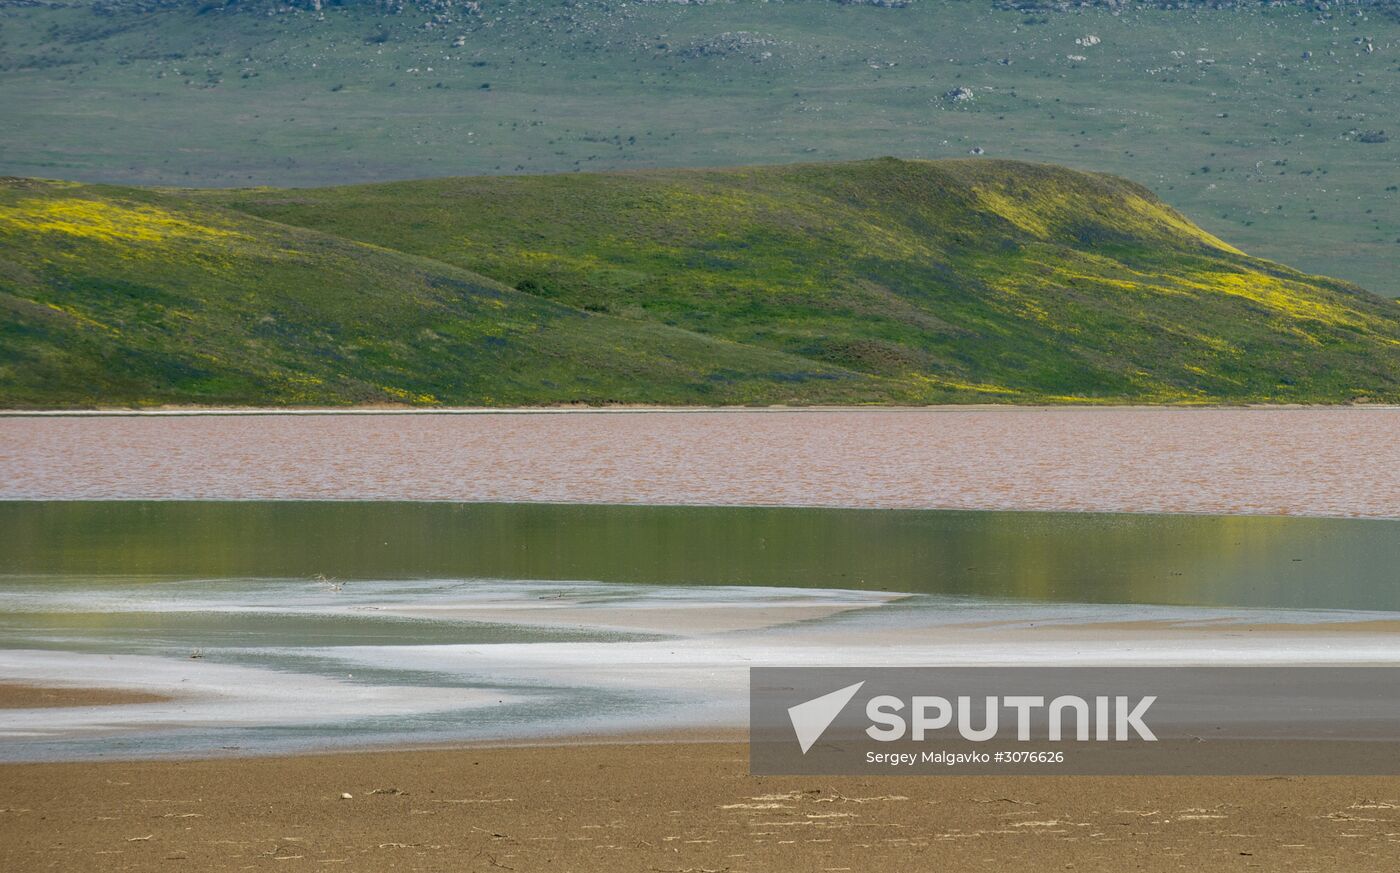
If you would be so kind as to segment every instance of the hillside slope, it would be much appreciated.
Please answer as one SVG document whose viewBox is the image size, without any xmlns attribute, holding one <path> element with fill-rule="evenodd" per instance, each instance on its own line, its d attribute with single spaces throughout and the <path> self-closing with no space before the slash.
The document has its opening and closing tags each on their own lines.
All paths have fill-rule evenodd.
<svg viewBox="0 0 1400 873">
<path fill-rule="evenodd" d="M 1400 398 L 1400 306 L 1339 281 L 1311 276 L 1242 254 L 1165 206 L 1144 188 L 1120 179 L 1041 165 L 981 160 L 918 162 L 885 160 L 740 169 L 448 179 L 307 190 L 205 191 L 186 195 L 273 220 L 454 264 L 542 298 L 643 323 L 665 325 L 884 379 L 865 399 L 1172 402 L 1215 401 L 1318 402 Z"/>
<path fill-rule="evenodd" d="M 710 339 L 658 324 L 639 324 L 550 302 L 451 266 L 197 204 L 172 193 L 9 179 L 0 181 L 0 407 L 67 407 L 152 404 L 321 405 L 376 403 L 503 405 L 566 401 L 683 403 L 836 402 L 897 396 L 881 380 L 764 349 Z"/>
<path fill-rule="evenodd" d="M 1113 173 L 1146 183 L 1171 205 L 1246 251 L 1317 273 L 1345 278 L 1382 295 L 1399 297 L 1400 133 L 1396 128 L 1400 15 L 1395 1 L 1109 0 L 918 0 L 905 4 L 815 0 L 691 2 L 604 0 L 0 0 L 0 174 L 138 185 L 222 186 L 312 186 L 431 177 L 834 161 L 890 154 L 913 158 L 959 158 L 972 152 Z"/>
<path fill-rule="evenodd" d="M 12 179 L 0 184 L 0 404 L 9 407 L 177 404 L 284 405 L 514 405 L 559 403 L 1326 402 L 1400 398 L 1400 306 L 1348 285 L 1248 257 L 1200 230 L 1131 182 L 1039 165 L 985 161 L 909 162 L 886 159 L 856 163 L 629 174 L 466 178 L 326 189 L 215 191 L 148 190 Z"/>
</svg>

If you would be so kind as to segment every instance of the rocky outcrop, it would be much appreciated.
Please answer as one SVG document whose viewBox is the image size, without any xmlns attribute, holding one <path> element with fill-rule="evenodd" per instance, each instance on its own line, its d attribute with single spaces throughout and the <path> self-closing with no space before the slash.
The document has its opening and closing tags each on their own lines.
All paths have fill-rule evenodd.
<svg viewBox="0 0 1400 873">
<path fill-rule="evenodd" d="M 770 36 L 746 31 L 720 33 L 715 36 L 696 40 L 686 45 L 675 48 L 676 53 L 684 57 L 695 58 L 721 58 L 737 56 L 747 57 L 756 61 L 764 61 L 773 57 L 772 48 L 778 46 L 778 40 Z"/>
</svg>

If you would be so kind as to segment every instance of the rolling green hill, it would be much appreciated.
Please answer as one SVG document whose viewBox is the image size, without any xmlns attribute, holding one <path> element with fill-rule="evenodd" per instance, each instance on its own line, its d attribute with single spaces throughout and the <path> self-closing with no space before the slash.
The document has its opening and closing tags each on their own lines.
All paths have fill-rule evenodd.
<svg viewBox="0 0 1400 873">
<path fill-rule="evenodd" d="M 205 206 L 171 193 L 7 179 L 0 191 L 0 407 L 70 407 L 161 404 L 326 405 L 369 403 L 514 405 L 553 402 L 741 403 L 762 400 L 843 402 L 887 394 L 871 377 L 756 347 L 745 347 L 660 325 L 633 322 L 563 306 L 445 264 Z"/>
<path fill-rule="evenodd" d="M 1350 285 L 1249 257 L 1196 227 L 1145 189 L 1120 179 L 1034 164 L 987 160 L 879 161 L 739 169 L 445 179 L 334 188 L 158 191 L 14 180 L 0 188 L 0 303 L 10 312 L 0 337 L 0 396 L 6 406 L 167 403 L 504 405 L 541 403 L 1330 402 L 1400 399 L 1400 306 Z"/>
</svg>

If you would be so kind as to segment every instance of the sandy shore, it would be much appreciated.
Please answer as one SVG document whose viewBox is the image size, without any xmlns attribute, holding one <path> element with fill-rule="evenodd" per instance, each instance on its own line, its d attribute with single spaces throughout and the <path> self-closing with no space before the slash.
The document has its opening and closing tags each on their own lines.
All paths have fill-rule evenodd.
<svg viewBox="0 0 1400 873">
<path fill-rule="evenodd" d="M 0 683 L 0 709 L 18 709 L 102 706 L 125 704 L 156 703 L 173 699 L 166 695 L 123 689 L 52 686 L 12 683 Z"/>
<path fill-rule="evenodd" d="M 0 766 L 0 870 L 198 870 L 707 871 L 974 870 L 1382 870 L 1400 866 L 1400 778 L 1077 778 L 1071 777 L 759 778 L 747 776 L 746 747 L 735 742 L 470 749 L 280 758 Z"/>
</svg>

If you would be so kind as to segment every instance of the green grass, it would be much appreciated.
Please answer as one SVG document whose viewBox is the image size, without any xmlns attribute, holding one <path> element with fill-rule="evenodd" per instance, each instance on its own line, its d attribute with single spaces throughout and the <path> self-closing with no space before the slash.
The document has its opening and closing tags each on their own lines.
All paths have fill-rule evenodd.
<svg viewBox="0 0 1400 873">
<path fill-rule="evenodd" d="M 448 265 L 205 206 L 173 194 L 118 188 L 13 180 L 0 186 L 0 405 L 8 407 L 75 407 L 160 404 L 337 405 L 364 403 L 517 405 L 556 401 L 584 402 L 725 403 L 820 400 L 839 403 L 882 393 L 868 376 L 758 348 L 737 345 L 656 324 L 636 323 L 556 304 Z"/>
<path fill-rule="evenodd" d="M 831 0 L 741 1 L 695 5 L 579 0 L 489 0 L 485 14 L 427 30 L 422 12 L 387 17 L 365 8 L 327 5 L 324 15 L 236 13 L 193 2 L 142 14 L 96 15 L 86 0 L 58 0 L 72 5 L 0 8 L 0 173 L 93 181 L 178 185 L 319 185 L 418 177 L 864 159 L 889 154 L 910 158 L 958 157 L 979 146 L 990 156 L 1049 162 L 1130 177 L 1244 250 L 1400 296 L 1400 131 L 1393 120 L 1400 105 L 1400 21 L 1377 6 L 1214 10 L 1093 9 L 1029 14 L 994 10 L 990 0 L 920 0 L 904 10 L 840 5 Z M 973 101 L 953 104 L 942 96 L 957 85 L 974 89 Z M 765 44 L 742 45 L 721 36 L 753 33 Z M 1386 129 L 1388 142 L 1361 142 L 1358 133 Z M 1086 48 L 1075 40 L 1091 33 L 1102 41 Z"/>
<path fill-rule="evenodd" d="M 1400 399 L 1400 306 L 1349 285 L 1249 257 L 1195 226 L 1133 182 L 1049 166 L 990 160 L 880 161 L 732 169 L 456 178 L 317 189 L 151 190 L 15 180 L 0 187 L 0 402 L 8 406 L 180 403 L 494 405 L 565 403 L 1320 402 Z"/>
</svg>

